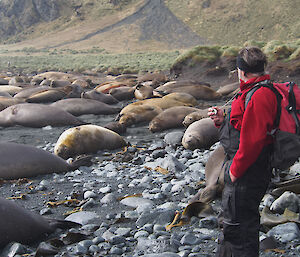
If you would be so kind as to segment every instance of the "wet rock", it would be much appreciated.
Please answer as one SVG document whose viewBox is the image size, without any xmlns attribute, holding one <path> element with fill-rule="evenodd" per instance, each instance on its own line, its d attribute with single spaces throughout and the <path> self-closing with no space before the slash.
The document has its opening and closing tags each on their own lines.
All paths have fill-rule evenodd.
<svg viewBox="0 0 300 257">
<path fill-rule="evenodd" d="M 184 245 L 195 245 L 199 243 L 199 241 L 198 237 L 197 237 L 192 233 L 188 233 L 182 237 L 180 241 L 181 244 Z"/>
<path fill-rule="evenodd" d="M 298 196 L 296 194 L 292 192 L 286 191 L 277 199 L 273 202 L 270 208 L 271 211 L 276 212 L 282 214 L 286 208 L 296 213 L 298 212 L 299 208 L 300 201 Z"/>
<path fill-rule="evenodd" d="M 65 220 L 72 221 L 80 224 L 85 225 L 89 223 L 93 223 L 94 220 L 99 218 L 99 216 L 94 212 L 83 211 L 81 212 L 74 213 L 65 218 Z"/>
<path fill-rule="evenodd" d="M 278 225 L 272 228 L 267 234 L 268 236 L 272 236 L 280 241 L 280 242 L 285 243 L 289 242 L 300 237 L 300 231 L 298 227 L 295 223 L 290 222 L 284 224 Z"/>
<path fill-rule="evenodd" d="M 165 143 L 175 148 L 177 146 L 181 145 L 182 138 L 184 134 L 184 132 L 180 131 L 178 132 L 171 132 L 165 135 L 164 140 Z"/>
</svg>

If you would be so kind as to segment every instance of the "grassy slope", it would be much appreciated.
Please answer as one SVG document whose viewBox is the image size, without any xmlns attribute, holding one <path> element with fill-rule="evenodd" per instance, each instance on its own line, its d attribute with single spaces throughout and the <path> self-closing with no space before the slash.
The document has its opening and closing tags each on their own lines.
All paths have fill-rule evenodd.
<svg viewBox="0 0 300 257">
<path fill-rule="evenodd" d="M 296 17 L 299 17 L 300 5 L 300 0 L 291 1 L 289 0 L 263 0 L 259 1 L 253 0 L 246 0 L 198 1 L 174 0 L 166 0 L 167 5 L 177 17 L 181 19 L 186 23 L 196 32 L 202 37 L 207 38 L 213 44 L 240 44 L 250 39 L 255 39 L 264 41 L 268 41 L 276 39 L 287 40 L 295 39 L 300 37 L 300 20 Z M 204 8 L 202 5 L 210 1 L 210 7 Z"/>
<path fill-rule="evenodd" d="M 265 41 L 276 39 L 287 40 L 295 39 L 300 37 L 300 20 L 298 19 L 300 8 L 300 0 L 288 1 L 290 0 L 224 0 L 220 1 L 206 0 L 202 1 L 194 0 L 165 0 L 165 3 L 176 16 L 188 25 L 197 33 L 202 37 L 207 38 L 211 44 L 228 45 L 237 45 L 251 39 L 255 39 Z M 59 43 L 76 39 L 106 26 L 112 24 L 133 13 L 145 1 L 139 0 L 123 1 L 124 5 L 114 6 L 107 0 L 97 1 L 95 0 L 62 0 L 60 8 L 62 16 L 58 19 L 49 23 L 42 23 L 24 32 L 22 38 L 30 39 L 14 45 L 10 45 L 10 49 L 26 47 L 30 46 L 35 47 L 47 47 L 47 45 Z M 126 27 L 123 27 L 122 30 L 112 31 L 96 36 L 85 42 L 67 45 L 66 48 L 77 49 L 84 49 L 96 46 L 115 52 L 153 50 L 168 50 L 167 46 L 157 41 L 152 41 L 142 42 L 138 41 L 139 36 L 139 32 L 134 25 Z M 75 8 L 78 10 L 76 15 Z"/>
</svg>

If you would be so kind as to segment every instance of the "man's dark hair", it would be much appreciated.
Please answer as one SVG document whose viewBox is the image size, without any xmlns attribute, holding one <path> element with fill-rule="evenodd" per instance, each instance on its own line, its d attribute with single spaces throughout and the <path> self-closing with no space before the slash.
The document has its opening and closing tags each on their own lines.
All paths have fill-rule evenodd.
<svg viewBox="0 0 300 257">
<path fill-rule="evenodd" d="M 266 66 L 267 64 L 267 58 L 260 48 L 256 47 L 246 47 L 241 50 L 238 55 L 237 60 L 237 67 L 246 72 L 248 72 L 256 74 L 263 74 Z"/>
</svg>

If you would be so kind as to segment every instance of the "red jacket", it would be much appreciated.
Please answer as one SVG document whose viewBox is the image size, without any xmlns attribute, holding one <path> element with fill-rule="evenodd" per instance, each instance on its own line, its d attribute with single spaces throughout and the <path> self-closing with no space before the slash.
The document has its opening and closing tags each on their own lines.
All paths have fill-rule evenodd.
<svg viewBox="0 0 300 257">
<path fill-rule="evenodd" d="M 276 116 L 277 106 L 277 100 L 275 95 L 269 88 L 262 87 L 256 91 L 251 98 L 245 111 L 245 101 L 246 93 L 258 82 L 271 79 L 269 75 L 264 75 L 264 76 L 253 78 L 245 82 L 241 81 L 240 86 L 240 95 L 232 102 L 230 122 L 234 127 L 240 131 L 240 141 L 239 148 L 233 160 L 230 170 L 235 177 L 241 177 L 244 173 L 256 160 L 264 147 L 272 142 L 272 137 L 266 134 L 273 129 L 274 120 Z"/>
</svg>

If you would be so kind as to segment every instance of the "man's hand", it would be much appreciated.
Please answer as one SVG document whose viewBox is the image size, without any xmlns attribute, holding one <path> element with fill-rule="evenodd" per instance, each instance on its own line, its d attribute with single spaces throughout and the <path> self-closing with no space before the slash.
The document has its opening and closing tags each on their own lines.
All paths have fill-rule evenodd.
<svg viewBox="0 0 300 257">
<path fill-rule="evenodd" d="M 220 126 L 224 120 L 224 114 L 223 110 L 216 106 L 214 107 L 212 107 L 208 109 L 208 115 L 214 122 L 216 126 Z"/>
<path fill-rule="evenodd" d="M 233 182 L 234 183 L 237 179 L 238 178 L 234 176 L 231 172 L 230 170 L 229 173 L 232 183 Z"/>
</svg>

